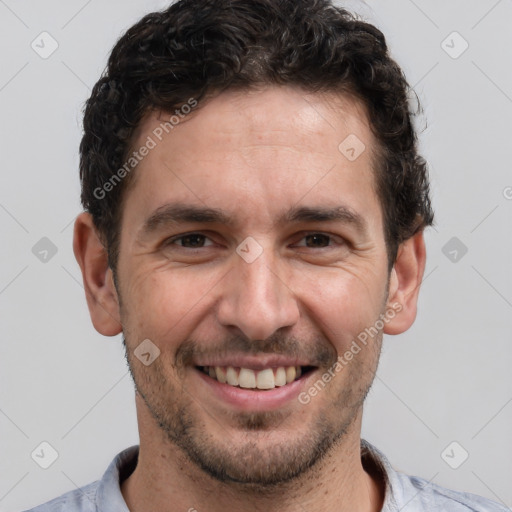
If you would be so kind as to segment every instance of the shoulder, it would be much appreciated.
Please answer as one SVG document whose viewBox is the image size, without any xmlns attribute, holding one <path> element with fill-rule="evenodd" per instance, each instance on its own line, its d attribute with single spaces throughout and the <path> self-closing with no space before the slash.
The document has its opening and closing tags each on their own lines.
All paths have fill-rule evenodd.
<svg viewBox="0 0 512 512">
<path fill-rule="evenodd" d="M 396 472 L 396 477 L 400 484 L 405 500 L 414 506 L 410 510 L 442 510 L 448 512 L 500 512 L 511 511 L 508 507 L 483 497 L 471 493 L 452 490 L 418 477 Z"/>
<path fill-rule="evenodd" d="M 129 512 L 121 491 L 120 483 L 131 474 L 137 463 L 139 446 L 135 445 L 117 454 L 108 467 L 101 479 L 87 485 L 64 494 L 48 502 L 24 512 L 93 512 L 104 511 Z"/>
<path fill-rule="evenodd" d="M 394 512 L 407 509 L 407 512 L 429 512 L 433 510 L 447 512 L 511 512 L 509 508 L 493 501 L 471 493 L 452 490 L 431 482 L 423 478 L 409 475 L 395 470 L 383 453 L 367 441 L 362 438 L 361 443 L 361 449 L 363 465 L 367 471 L 371 469 L 373 473 L 378 473 L 385 484 L 385 497 L 382 512 Z"/>
<path fill-rule="evenodd" d="M 98 486 L 101 481 L 96 481 L 81 488 L 64 494 L 48 502 L 26 511 L 24 512 L 97 512 L 96 501 L 96 497 Z"/>
</svg>

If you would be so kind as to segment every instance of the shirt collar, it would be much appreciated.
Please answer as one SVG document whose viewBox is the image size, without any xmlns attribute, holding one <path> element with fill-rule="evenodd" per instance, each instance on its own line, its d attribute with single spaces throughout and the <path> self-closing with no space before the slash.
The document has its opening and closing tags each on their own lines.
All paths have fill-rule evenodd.
<svg viewBox="0 0 512 512">
<path fill-rule="evenodd" d="M 401 509 L 395 498 L 401 495 L 400 486 L 401 485 L 396 472 L 385 455 L 379 450 L 367 441 L 361 438 L 361 454 L 362 462 L 364 467 L 373 466 L 378 472 L 380 478 L 384 480 L 385 486 L 385 494 L 384 501 L 381 512 L 395 512 Z"/>
<path fill-rule="evenodd" d="M 130 512 L 124 499 L 121 490 L 121 482 L 127 478 L 132 473 L 136 466 L 138 458 L 139 448 L 138 444 L 124 450 L 117 455 L 106 470 L 100 482 L 97 492 L 96 499 L 97 510 L 114 510 L 117 512 Z"/>
</svg>

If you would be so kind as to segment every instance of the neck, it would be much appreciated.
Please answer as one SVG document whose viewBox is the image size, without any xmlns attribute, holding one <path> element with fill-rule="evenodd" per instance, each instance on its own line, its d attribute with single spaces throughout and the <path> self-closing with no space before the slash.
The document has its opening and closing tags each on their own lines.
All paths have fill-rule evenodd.
<svg viewBox="0 0 512 512">
<path fill-rule="evenodd" d="M 272 488 L 250 487 L 243 484 L 218 481 L 191 462 L 180 449 L 170 442 L 153 420 L 142 412 L 139 416 L 139 429 L 141 433 L 139 456 L 137 466 L 131 476 L 122 483 L 121 490 L 130 512 L 142 512 L 148 510 L 158 510 L 164 512 L 186 511 L 219 512 L 231 509 L 240 512 L 258 511 L 271 512 L 296 512 L 298 507 L 311 512 L 377 512 L 381 510 L 384 497 L 384 488 L 380 482 L 365 471 L 362 465 L 360 447 L 361 411 L 341 441 L 320 461 L 300 476 L 291 481 Z"/>
</svg>

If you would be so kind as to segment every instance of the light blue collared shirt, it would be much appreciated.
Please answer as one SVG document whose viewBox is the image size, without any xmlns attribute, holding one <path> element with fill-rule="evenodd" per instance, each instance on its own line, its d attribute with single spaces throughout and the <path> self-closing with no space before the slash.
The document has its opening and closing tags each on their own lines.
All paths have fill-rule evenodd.
<svg viewBox="0 0 512 512">
<path fill-rule="evenodd" d="M 361 440 L 362 460 L 365 467 L 372 465 L 378 467 L 386 483 L 385 501 L 381 512 L 429 512 L 433 511 L 448 512 L 510 512 L 510 508 L 477 495 L 447 489 L 418 477 L 407 475 L 394 470 L 383 453 L 364 440 Z M 26 512 L 130 512 L 121 493 L 120 482 L 127 478 L 135 468 L 138 456 L 139 446 L 135 445 L 119 453 L 111 463 L 101 479 L 79 489 L 74 490 Z"/>
</svg>

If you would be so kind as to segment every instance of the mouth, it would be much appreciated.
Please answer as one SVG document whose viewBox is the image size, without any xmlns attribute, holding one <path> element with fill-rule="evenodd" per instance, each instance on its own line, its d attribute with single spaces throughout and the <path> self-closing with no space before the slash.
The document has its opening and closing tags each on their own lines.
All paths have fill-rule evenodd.
<svg viewBox="0 0 512 512">
<path fill-rule="evenodd" d="M 228 366 L 196 366 L 197 369 L 207 375 L 212 379 L 222 384 L 226 384 L 235 388 L 252 389 L 260 391 L 271 390 L 280 387 L 284 387 L 308 375 L 316 368 L 312 366 L 289 366 L 269 367 L 258 370 L 254 370 L 249 368 Z"/>
</svg>

